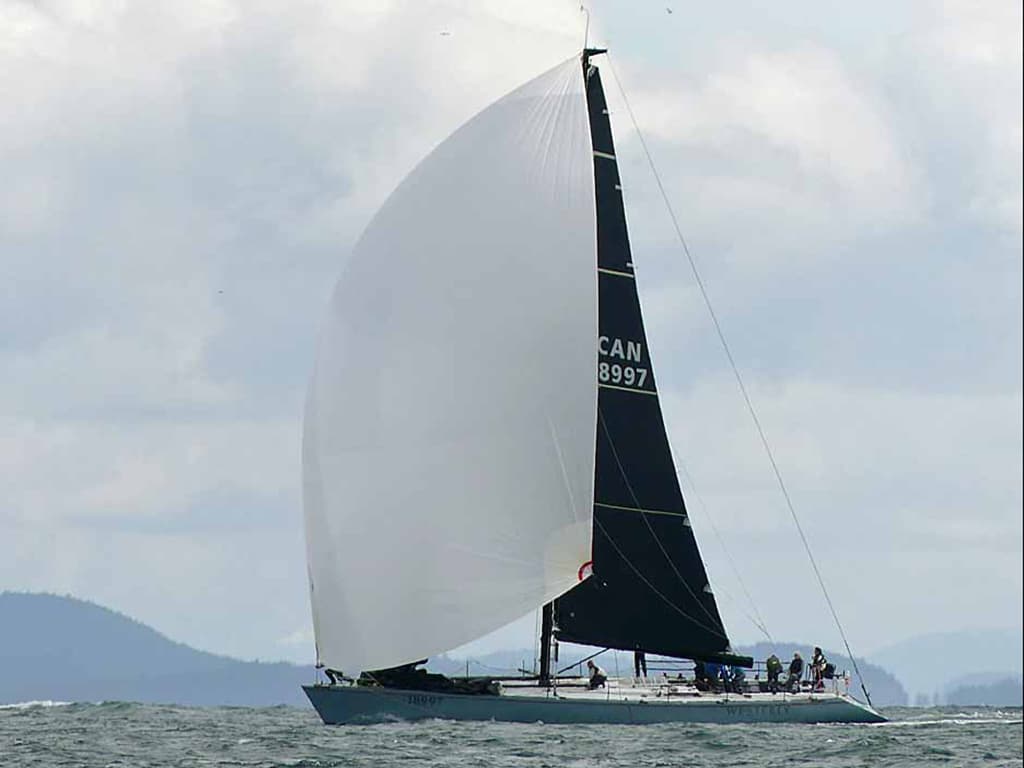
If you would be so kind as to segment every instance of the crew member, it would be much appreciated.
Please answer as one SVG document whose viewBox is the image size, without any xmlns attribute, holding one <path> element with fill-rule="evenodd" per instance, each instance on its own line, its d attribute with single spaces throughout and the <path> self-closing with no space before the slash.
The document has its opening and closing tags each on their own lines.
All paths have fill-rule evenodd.
<svg viewBox="0 0 1024 768">
<path fill-rule="evenodd" d="M 783 668 L 782 662 L 774 653 L 770 655 L 766 661 L 767 679 L 769 692 L 776 693 L 779 689 L 779 676 Z"/>
<path fill-rule="evenodd" d="M 827 660 L 820 647 L 815 647 L 812 655 L 811 666 L 812 676 L 815 690 L 824 690 L 823 678 L 825 670 L 827 664 Z"/>
<path fill-rule="evenodd" d="M 639 678 L 647 676 L 646 656 L 644 651 L 640 650 L 634 650 L 634 661 L 635 677 Z"/>
<path fill-rule="evenodd" d="M 803 660 L 799 652 L 795 652 L 792 660 L 789 666 L 789 675 L 787 679 L 786 686 L 789 690 L 795 692 L 799 690 L 800 680 L 803 674 L 804 664 Z"/>
</svg>

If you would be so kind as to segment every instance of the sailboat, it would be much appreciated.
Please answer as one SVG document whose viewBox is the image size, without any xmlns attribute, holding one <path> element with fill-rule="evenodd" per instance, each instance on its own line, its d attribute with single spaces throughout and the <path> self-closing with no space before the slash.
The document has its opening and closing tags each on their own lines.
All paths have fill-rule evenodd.
<svg viewBox="0 0 1024 768">
<path fill-rule="evenodd" d="M 840 687 L 792 693 L 700 691 L 686 678 L 612 679 L 593 689 L 581 676 L 562 676 L 553 668 L 551 648 L 559 641 L 747 668 L 754 660 L 733 654 L 688 517 L 669 446 L 643 322 L 607 105 L 595 57 L 606 51 L 589 48 L 518 88 L 477 114 L 429 154 L 398 186 L 369 224 L 345 265 L 330 303 L 306 404 L 303 447 L 304 499 L 309 580 L 318 667 L 326 667 L 332 681 L 304 687 L 326 724 L 431 718 L 561 723 L 750 722 L 878 722 L 885 718 Z M 541 608 L 540 673 L 516 678 L 450 679 L 415 668 L 422 660 L 466 643 Z"/>
</svg>

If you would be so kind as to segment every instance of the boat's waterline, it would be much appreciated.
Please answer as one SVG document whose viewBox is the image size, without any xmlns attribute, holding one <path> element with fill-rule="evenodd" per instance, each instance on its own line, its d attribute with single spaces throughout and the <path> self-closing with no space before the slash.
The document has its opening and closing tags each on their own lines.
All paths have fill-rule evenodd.
<svg viewBox="0 0 1024 768">
<path fill-rule="evenodd" d="M 389 720 L 418 720 L 435 718 L 459 720 L 565 724 L 647 724 L 677 722 L 729 724 L 734 723 L 877 723 L 886 721 L 879 713 L 847 695 L 831 694 L 774 695 L 770 694 L 678 696 L 657 696 L 631 697 L 609 692 L 580 690 L 551 693 L 546 689 L 536 687 L 505 692 L 500 695 L 464 695 L 375 687 L 314 685 L 303 688 L 323 721 L 328 724 L 376 723 Z"/>
</svg>

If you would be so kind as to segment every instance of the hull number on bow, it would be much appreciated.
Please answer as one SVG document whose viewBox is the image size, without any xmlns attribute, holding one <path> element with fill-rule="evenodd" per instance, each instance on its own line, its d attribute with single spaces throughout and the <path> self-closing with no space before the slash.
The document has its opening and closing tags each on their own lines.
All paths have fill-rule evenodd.
<svg viewBox="0 0 1024 768">
<path fill-rule="evenodd" d="M 601 335 L 598 340 L 598 350 L 601 358 L 609 358 L 599 362 L 598 374 L 600 383 L 639 388 L 643 388 L 648 376 L 648 369 L 635 364 L 643 363 L 643 346 L 641 342 Z"/>
<path fill-rule="evenodd" d="M 411 694 L 407 696 L 407 704 L 423 707 L 423 706 L 430 707 L 438 705 L 442 700 L 440 696 L 425 694 Z"/>
</svg>

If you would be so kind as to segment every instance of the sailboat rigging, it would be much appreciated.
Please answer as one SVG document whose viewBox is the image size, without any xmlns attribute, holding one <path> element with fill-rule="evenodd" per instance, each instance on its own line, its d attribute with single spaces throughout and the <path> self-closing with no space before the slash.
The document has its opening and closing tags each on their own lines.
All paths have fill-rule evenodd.
<svg viewBox="0 0 1024 768">
<path fill-rule="evenodd" d="M 617 685 L 615 698 L 558 681 L 552 671 L 551 640 L 747 667 L 754 660 L 734 654 L 706 574 L 672 460 L 637 290 L 613 137 L 599 69 L 591 59 L 605 51 L 590 47 L 500 99 L 461 127 L 408 175 L 372 220 L 338 281 L 322 336 L 306 407 L 303 455 L 307 550 L 318 664 L 351 676 L 378 669 L 360 685 L 306 687 L 307 695 L 326 722 L 351 722 L 388 716 L 574 722 L 871 721 L 881 716 L 838 689 L 829 696 L 723 700 L 677 685 Z M 425 694 L 412 670 L 416 663 L 495 629 L 542 605 L 540 676 L 520 681 L 432 682 Z"/>
</svg>

